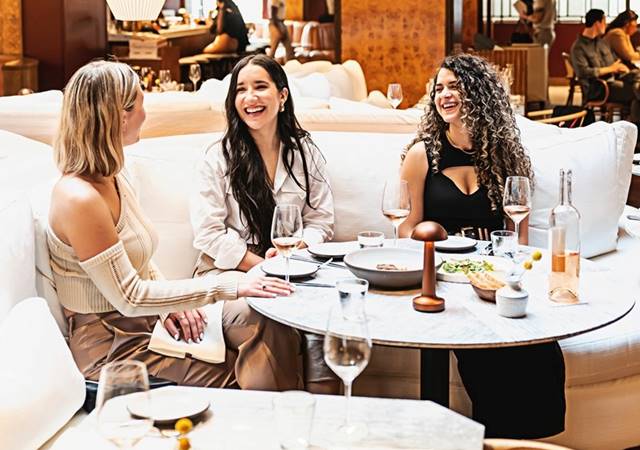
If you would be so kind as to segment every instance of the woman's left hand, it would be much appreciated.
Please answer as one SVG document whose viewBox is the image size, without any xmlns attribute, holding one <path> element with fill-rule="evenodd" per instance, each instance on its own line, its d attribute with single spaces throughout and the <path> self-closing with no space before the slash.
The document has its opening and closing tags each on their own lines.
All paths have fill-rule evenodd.
<svg viewBox="0 0 640 450">
<path fill-rule="evenodd" d="M 171 336 L 173 336 L 177 341 L 182 335 L 182 339 L 187 342 L 200 342 L 204 336 L 204 331 L 207 321 L 207 317 L 202 309 L 193 309 L 195 310 L 181 312 L 171 313 L 164 322 L 165 327 Z"/>
</svg>

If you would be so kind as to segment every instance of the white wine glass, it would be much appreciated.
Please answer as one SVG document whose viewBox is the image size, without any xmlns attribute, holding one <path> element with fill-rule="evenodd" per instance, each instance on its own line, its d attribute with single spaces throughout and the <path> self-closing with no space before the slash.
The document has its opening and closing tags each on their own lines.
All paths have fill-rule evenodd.
<svg viewBox="0 0 640 450">
<path fill-rule="evenodd" d="M 271 231 L 271 239 L 274 246 L 284 258 L 286 266 L 285 275 L 285 280 L 289 283 L 290 275 L 290 265 L 289 261 L 292 254 L 302 241 L 303 235 L 303 226 L 300 209 L 297 205 L 284 204 L 275 206 L 273 217 Z"/>
<path fill-rule="evenodd" d="M 130 360 L 114 362 L 107 364 L 101 369 L 96 400 L 97 421 L 100 434 L 119 448 L 130 449 L 142 439 L 153 427 L 153 421 L 150 417 L 149 383 L 146 365 L 140 361 Z M 143 414 L 133 416 L 128 408 L 134 403 L 136 414 Z"/>
<path fill-rule="evenodd" d="M 516 238 L 519 242 L 520 223 L 529 215 L 531 208 L 531 192 L 530 181 L 527 177 L 519 176 L 509 176 L 506 181 L 503 194 L 503 208 L 505 212 L 514 223 L 515 227 Z"/>
<path fill-rule="evenodd" d="M 195 93 L 197 89 L 197 83 L 201 78 L 201 69 L 199 64 L 195 63 L 194 63 L 189 66 L 189 77 L 192 82 L 193 86 L 193 92 Z"/>
<path fill-rule="evenodd" d="M 161 69 L 158 76 L 159 82 L 160 87 L 163 92 L 171 89 L 172 81 L 171 73 L 169 69 Z"/>
<path fill-rule="evenodd" d="M 401 84 L 397 83 L 389 83 L 387 91 L 387 98 L 394 109 L 395 109 L 399 106 L 403 99 L 403 94 Z"/>
<path fill-rule="evenodd" d="M 366 424 L 352 421 L 350 411 L 350 401 L 353 381 L 365 368 L 370 360 L 372 344 L 368 328 L 368 321 L 364 312 L 355 315 L 346 313 L 341 304 L 336 304 L 330 311 L 323 345 L 325 362 L 342 380 L 344 384 L 345 400 L 345 420 L 342 426 L 338 429 L 339 437 L 348 442 L 357 441 L 365 437 L 368 431 Z"/>
<path fill-rule="evenodd" d="M 397 247 L 398 227 L 406 218 L 410 212 L 411 206 L 408 185 L 407 181 L 399 178 L 394 178 L 387 181 L 384 186 L 382 202 L 382 209 L 383 215 L 389 219 L 393 225 L 394 235 L 394 247 Z"/>
</svg>

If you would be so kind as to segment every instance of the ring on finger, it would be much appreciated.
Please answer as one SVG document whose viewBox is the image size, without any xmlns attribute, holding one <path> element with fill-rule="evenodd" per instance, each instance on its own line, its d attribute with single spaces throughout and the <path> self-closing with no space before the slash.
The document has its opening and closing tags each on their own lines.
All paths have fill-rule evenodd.
<svg viewBox="0 0 640 450">
<path fill-rule="evenodd" d="M 263 283 L 261 286 L 261 289 L 264 290 L 265 290 L 267 286 L 265 286 L 267 285 Z"/>
</svg>

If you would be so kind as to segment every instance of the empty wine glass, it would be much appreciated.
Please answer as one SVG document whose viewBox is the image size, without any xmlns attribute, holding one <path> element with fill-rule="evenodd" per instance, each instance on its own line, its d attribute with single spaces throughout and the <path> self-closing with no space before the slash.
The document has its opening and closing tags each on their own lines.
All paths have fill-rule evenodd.
<svg viewBox="0 0 640 450">
<path fill-rule="evenodd" d="M 200 65 L 196 63 L 189 65 L 189 77 L 193 84 L 193 92 L 196 92 L 197 88 L 197 83 L 201 78 L 201 72 Z"/>
<path fill-rule="evenodd" d="M 118 447 L 126 449 L 131 448 L 149 432 L 153 426 L 153 421 L 150 417 L 149 383 L 146 365 L 140 361 L 130 360 L 108 363 L 101 369 L 96 400 L 97 419 L 99 432 L 107 439 Z M 136 416 L 133 415 L 132 409 L 136 411 Z"/>
<path fill-rule="evenodd" d="M 503 194 L 503 208 L 505 212 L 511 219 L 514 223 L 516 236 L 519 242 L 519 236 L 520 223 L 529 215 L 531 208 L 531 193 L 530 182 L 527 177 L 519 176 L 509 176 L 506 181 Z"/>
<path fill-rule="evenodd" d="M 296 205 L 284 204 L 275 206 L 273 217 L 271 231 L 271 239 L 274 246 L 285 259 L 286 266 L 285 277 L 286 281 L 289 282 L 290 274 L 289 260 L 294 250 L 298 247 L 302 240 L 303 234 L 303 226 L 301 217 L 300 208 Z"/>
<path fill-rule="evenodd" d="M 389 83 L 387 91 L 387 98 L 394 109 L 395 109 L 399 106 L 403 99 L 403 96 L 401 84 L 397 83 Z"/>
<path fill-rule="evenodd" d="M 350 401 L 353 381 L 364 369 L 370 360 L 372 343 L 369 334 L 367 317 L 364 313 L 355 315 L 349 314 L 344 314 L 341 304 L 336 304 L 330 311 L 323 345 L 325 362 L 343 381 L 345 389 L 346 408 L 345 421 L 338 431 L 340 437 L 348 442 L 353 442 L 363 438 L 368 433 L 366 424 L 352 422 L 350 414 Z"/>
<path fill-rule="evenodd" d="M 384 186 L 382 202 L 382 209 L 383 215 L 391 221 L 394 231 L 394 247 L 397 247 L 398 227 L 405 219 L 409 215 L 411 207 L 408 185 L 407 181 L 398 178 L 394 178 L 387 181 Z"/>
<path fill-rule="evenodd" d="M 162 69 L 158 71 L 160 72 L 159 73 L 158 80 L 159 78 L 160 87 L 162 91 L 166 91 L 170 90 L 172 83 L 171 73 L 169 69 Z"/>
</svg>

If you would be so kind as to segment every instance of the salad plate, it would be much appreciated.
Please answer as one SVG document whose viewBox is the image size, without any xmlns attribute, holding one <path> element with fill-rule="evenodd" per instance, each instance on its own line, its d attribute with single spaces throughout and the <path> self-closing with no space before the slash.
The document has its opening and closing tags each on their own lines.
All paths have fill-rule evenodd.
<svg viewBox="0 0 640 450">
<path fill-rule="evenodd" d="M 466 273 L 476 273 L 485 272 L 495 276 L 501 277 L 510 270 L 513 264 L 510 260 L 504 258 L 492 256 L 470 255 L 464 256 L 446 257 L 443 262 L 438 268 L 436 275 L 438 280 L 459 283 L 470 283 Z"/>
</svg>

